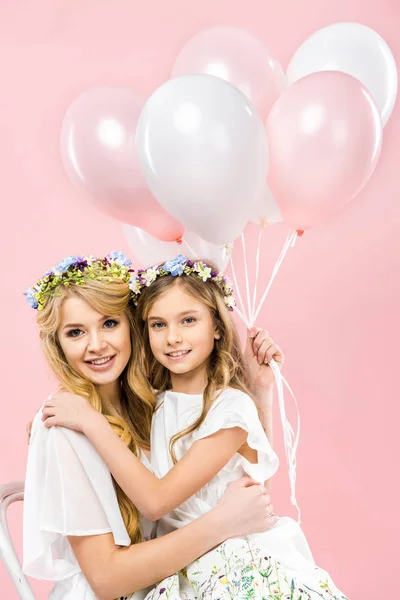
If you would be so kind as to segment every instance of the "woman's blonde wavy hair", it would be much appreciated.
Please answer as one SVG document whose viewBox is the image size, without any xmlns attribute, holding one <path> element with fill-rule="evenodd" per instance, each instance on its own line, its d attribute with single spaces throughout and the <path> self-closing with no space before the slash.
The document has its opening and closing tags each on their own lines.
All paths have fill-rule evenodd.
<svg viewBox="0 0 400 600">
<path fill-rule="evenodd" d="M 87 398 L 93 407 L 107 419 L 114 430 L 130 450 L 137 455 L 140 447 L 150 448 L 150 433 L 153 404 L 146 395 L 148 385 L 140 373 L 133 387 L 134 370 L 133 362 L 138 336 L 137 325 L 132 313 L 129 285 L 121 280 L 114 279 L 110 281 L 86 278 L 84 286 L 71 283 L 68 287 L 60 286 L 57 291 L 60 295 L 46 298 L 44 309 L 38 312 L 37 320 L 45 356 L 59 381 L 61 389 Z M 69 365 L 60 344 L 57 333 L 60 322 L 60 304 L 69 296 L 75 296 L 85 301 L 95 310 L 104 315 L 114 316 L 125 313 L 129 321 L 132 352 L 127 365 L 120 377 L 124 418 L 115 414 L 111 414 L 102 400 L 96 385 L 84 378 Z M 143 538 L 139 523 L 139 512 L 116 482 L 114 481 L 119 506 L 124 522 L 132 543 L 140 542 Z M 140 395 L 144 388 L 146 400 L 142 400 Z M 140 396 L 133 392 L 134 386 Z"/>
<path fill-rule="evenodd" d="M 220 338 L 215 340 L 214 346 L 207 365 L 207 382 L 203 397 L 203 406 L 201 414 L 189 427 L 173 436 L 170 441 L 170 450 L 172 458 L 176 463 L 176 456 L 174 450 L 175 443 L 184 436 L 198 429 L 204 421 L 213 403 L 223 390 L 229 386 L 248 393 L 247 375 L 239 337 L 228 309 L 224 301 L 222 292 L 216 283 L 211 281 L 204 282 L 194 274 L 173 277 L 172 275 L 160 277 L 148 287 L 142 290 L 135 314 L 138 323 L 140 352 L 137 346 L 134 358 L 134 366 L 135 380 L 140 373 L 145 375 L 149 384 L 147 390 L 140 389 L 140 396 L 147 403 L 155 403 L 155 394 L 171 389 L 171 381 L 170 372 L 154 358 L 150 346 L 147 319 L 154 302 L 175 285 L 181 286 L 185 292 L 208 307 Z M 215 266 L 207 261 L 207 265 L 217 270 Z"/>
</svg>

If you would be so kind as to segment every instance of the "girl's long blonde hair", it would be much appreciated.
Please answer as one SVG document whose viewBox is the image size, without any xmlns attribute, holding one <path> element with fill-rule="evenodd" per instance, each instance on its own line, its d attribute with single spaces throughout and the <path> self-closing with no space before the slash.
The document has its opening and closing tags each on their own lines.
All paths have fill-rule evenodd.
<svg viewBox="0 0 400 600">
<path fill-rule="evenodd" d="M 158 393 L 171 389 L 171 381 L 170 372 L 154 358 L 150 346 L 147 319 L 152 306 L 159 297 L 175 285 L 181 285 L 184 291 L 208 307 L 220 338 L 215 340 L 214 346 L 207 365 L 207 382 L 203 397 L 203 406 L 201 414 L 189 427 L 173 436 L 170 441 L 170 450 L 172 458 L 176 463 L 176 456 L 174 450 L 175 443 L 184 436 L 198 429 L 204 421 L 214 401 L 225 388 L 232 387 L 248 393 L 247 376 L 239 337 L 228 309 L 224 301 L 222 292 L 218 285 L 212 281 L 204 282 L 194 274 L 179 276 L 167 275 L 159 278 L 148 287 L 143 289 L 141 293 L 135 315 L 140 333 L 139 337 L 140 351 L 137 347 L 134 359 L 134 366 L 135 378 L 141 373 L 145 375 L 149 384 L 147 391 L 140 390 L 141 397 L 148 403 L 153 403 L 155 399 L 155 389 Z M 213 268 L 214 264 L 206 263 Z"/>
<path fill-rule="evenodd" d="M 133 386 L 134 371 L 133 360 L 136 349 L 138 334 L 136 322 L 133 316 L 128 283 L 115 279 L 111 281 L 86 278 L 84 285 L 71 284 L 67 287 L 60 286 L 57 291 L 60 295 L 46 297 L 44 308 L 36 314 L 45 356 L 58 379 L 62 389 L 87 398 L 92 406 L 108 420 L 114 430 L 130 450 L 138 455 L 140 447 L 149 448 L 151 421 L 154 405 L 147 395 L 145 401 L 133 391 L 134 387 L 140 394 L 143 389 L 147 392 L 147 385 L 142 374 L 138 375 L 137 380 Z M 84 378 L 68 364 L 60 344 L 57 333 L 60 322 L 60 304 L 69 296 L 75 296 L 85 301 L 95 310 L 104 315 L 112 315 L 126 314 L 129 321 L 132 353 L 127 365 L 120 377 L 121 387 L 121 401 L 125 418 L 111 413 L 103 402 L 95 384 Z M 132 543 L 137 543 L 143 539 L 139 523 L 139 512 L 116 482 L 114 481 L 119 506 L 124 522 Z"/>
</svg>

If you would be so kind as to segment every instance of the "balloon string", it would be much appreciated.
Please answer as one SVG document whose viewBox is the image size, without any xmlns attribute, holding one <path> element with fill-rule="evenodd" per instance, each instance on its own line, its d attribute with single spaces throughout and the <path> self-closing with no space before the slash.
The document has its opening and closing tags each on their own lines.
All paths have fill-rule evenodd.
<svg viewBox="0 0 400 600">
<path fill-rule="evenodd" d="M 288 383 L 286 379 L 281 375 L 282 380 L 284 384 L 287 388 L 295 404 L 295 405 L 297 412 L 297 431 L 296 436 L 294 442 L 294 452 L 298 451 L 297 450 L 299 440 L 300 430 L 300 417 L 298 408 L 298 404 L 295 396 L 294 393 Z"/>
<path fill-rule="evenodd" d="M 300 430 L 300 419 L 298 407 L 296 399 L 291 389 L 285 379 L 284 379 L 276 362 L 272 359 L 269 364 L 274 374 L 277 389 L 278 403 L 283 432 L 284 445 L 289 478 L 291 503 L 296 507 L 298 514 L 298 522 L 301 523 L 301 514 L 296 497 L 296 471 L 297 463 L 296 454 L 298 445 Z M 290 247 L 293 247 L 298 235 L 297 231 L 290 231 L 288 234 L 280 254 L 273 269 L 270 280 L 259 304 L 255 312 L 255 307 L 257 288 L 256 290 L 259 272 L 259 256 L 261 240 L 261 235 L 259 234 L 256 262 L 256 278 L 253 299 L 253 309 L 248 318 L 245 315 L 244 305 L 237 282 L 236 275 L 233 264 L 233 260 L 231 260 L 232 272 L 238 297 L 241 305 L 242 311 L 235 307 L 236 312 L 249 329 L 254 323 L 268 294 L 269 290 Z M 297 430 L 295 434 L 286 414 L 284 396 L 283 384 L 286 385 L 295 403 L 297 412 Z"/>
<path fill-rule="evenodd" d="M 274 374 L 277 391 L 279 408 L 283 432 L 284 444 L 290 487 L 290 499 L 293 506 L 297 509 L 298 515 L 298 523 L 301 523 L 301 512 L 296 499 L 296 472 L 297 462 L 296 453 L 298 444 L 300 429 L 300 417 L 297 402 L 293 393 L 286 381 L 282 376 L 279 367 L 272 358 L 269 364 Z M 286 414 L 285 408 L 283 386 L 283 382 L 286 384 L 295 402 L 297 413 L 297 431 L 295 436 L 292 428 Z"/>
<path fill-rule="evenodd" d="M 190 258 L 198 258 L 193 250 L 187 241 L 183 238 L 182 239 L 182 243 L 186 245 L 187 248 L 192 255 Z"/>
<path fill-rule="evenodd" d="M 231 244 L 226 244 L 221 248 L 224 260 L 227 258 L 228 258 L 227 264 L 228 263 L 230 262 L 232 258 L 233 246 L 229 245 Z"/>
<path fill-rule="evenodd" d="M 246 313 L 244 305 L 238 284 L 235 271 L 233 259 L 233 255 L 230 262 L 232 274 L 234 282 L 235 290 L 240 303 L 241 311 L 236 307 L 235 308 L 236 311 L 240 317 L 249 329 L 249 319 L 246 315 Z"/>
<path fill-rule="evenodd" d="M 259 274 L 259 269 L 261 240 L 263 229 L 264 228 L 260 227 L 259 232 L 258 238 L 258 242 L 256 256 L 256 264 L 255 281 L 253 295 L 253 299 L 251 315 L 251 322 L 254 323 L 254 318 L 256 301 L 257 293 L 257 289 Z"/>
<path fill-rule="evenodd" d="M 248 273 L 247 262 L 246 248 L 245 239 L 243 232 L 242 231 L 241 237 L 243 254 L 244 266 L 245 274 L 246 290 L 248 309 L 248 319 L 250 322 L 252 310 L 251 309 L 251 303 L 250 290 Z"/>
<path fill-rule="evenodd" d="M 262 297 L 256 311 L 252 316 L 251 325 L 253 325 L 256 320 L 263 305 L 271 287 L 273 282 L 288 251 L 292 244 L 295 240 L 297 236 L 297 232 L 291 230 L 288 234 L 280 255 L 273 269 L 270 279 Z"/>
<path fill-rule="evenodd" d="M 248 329 L 250 329 L 250 323 L 248 319 L 247 318 L 237 306 L 234 306 L 234 310 L 238 315 L 241 319 Z"/>
</svg>

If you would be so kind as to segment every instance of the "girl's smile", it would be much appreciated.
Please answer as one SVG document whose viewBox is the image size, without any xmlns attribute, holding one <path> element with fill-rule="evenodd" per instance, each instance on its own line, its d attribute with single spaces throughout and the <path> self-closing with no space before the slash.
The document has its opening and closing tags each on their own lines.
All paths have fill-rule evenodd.
<svg viewBox="0 0 400 600">
<path fill-rule="evenodd" d="M 191 351 L 190 349 L 188 350 L 182 350 L 170 352 L 165 355 L 169 357 L 169 359 L 176 361 L 180 359 L 183 359 L 188 356 L 188 355 Z"/>
</svg>

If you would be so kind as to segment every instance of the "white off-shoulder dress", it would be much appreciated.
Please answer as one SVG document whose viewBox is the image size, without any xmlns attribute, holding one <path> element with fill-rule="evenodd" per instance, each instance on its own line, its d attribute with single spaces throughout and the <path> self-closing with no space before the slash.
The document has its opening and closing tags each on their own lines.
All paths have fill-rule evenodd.
<svg viewBox="0 0 400 600">
<path fill-rule="evenodd" d="M 128 547 L 131 543 L 120 512 L 112 478 L 106 465 L 90 442 L 83 434 L 61 427 L 46 428 L 41 420 L 42 410 L 40 410 L 33 421 L 28 459 L 25 488 L 23 527 L 23 570 L 25 574 L 37 579 L 56 581 L 55 585 L 48 598 L 52 600 L 93 600 L 97 598 L 85 578 L 66 536 L 85 536 L 112 533 L 116 545 Z M 144 537 L 149 538 L 154 524 L 142 518 Z M 150 469 L 149 461 L 143 453 L 142 461 Z"/>
</svg>

